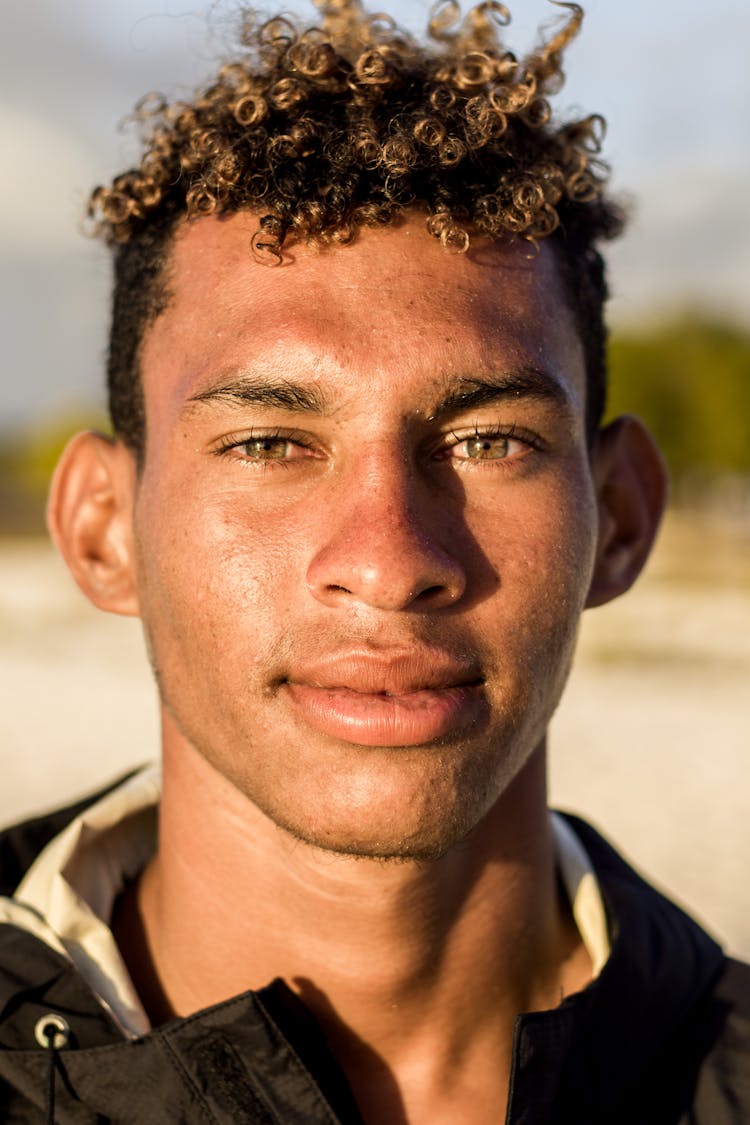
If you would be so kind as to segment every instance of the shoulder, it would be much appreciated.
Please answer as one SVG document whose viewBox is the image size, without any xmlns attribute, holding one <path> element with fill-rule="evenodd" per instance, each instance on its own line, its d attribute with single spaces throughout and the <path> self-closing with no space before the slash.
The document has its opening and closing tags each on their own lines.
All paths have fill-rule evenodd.
<svg viewBox="0 0 750 1125">
<path fill-rule="evenodd" d="M 750 1033 L 750 964 L 732 958 L 728 958 L 723 972 L 718 980 L 714 991 L 718 1000 L 731 1006 L 745 1023 L 746 1028 Z"/>
<path fill-rule="evenodd" d="M 605 901 L 613 944 L 609 964 L 601 975 L 600 990 L 610 1014 L 617 1010 L 619 1026 L 630 1022 L 633 1043 L 652 1039 L 654 1050 L 640 1086 L 642 1120 L 697 1125 L 746 1125 L 750 1120 L 750 965 L 727 957 L 709 935 L 691 918 L 640 876 L 598 832 L 579 818 L 567 817 L 590 857 Z"/>
<path fill-rule="evenodd" d="M 79 815 L 87 808 L 122 784 L 133 773 L 129 773 L 119 778 L 113 783 L 70 804 L 0 830 L 0 896 L 10 897 L 40 852 Z"/>
<path fill-rule="evenodd" d="M 727 958 L 710 993 L 695 1015 L 694 1026 L 696 1035 L 710 1042 L 697 1075 L 692 1103 L 693 1120 L 699 1125 L 743 1125 L 750 1120 L 750 965 Z"/>
<path fill-rule="evenodd" d="M 748 1085 L 748 1111 L 750 1116 L 750 964 L 745 963 L 728 957 L 712 991 L 712 1001 L 723 1018 L 724 1030 L 721 1040 L 723 1053 L 743 1057 L 746 1078 Z"/>
</svg>

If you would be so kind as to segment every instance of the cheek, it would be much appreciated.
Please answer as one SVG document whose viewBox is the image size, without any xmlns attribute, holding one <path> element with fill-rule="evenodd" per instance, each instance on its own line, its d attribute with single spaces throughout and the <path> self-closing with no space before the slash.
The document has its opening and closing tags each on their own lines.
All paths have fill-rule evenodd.
<svg viewBox="0 0 750 1125">
<path fill-rule="evenodd" d="M 498 713 L 513 715 L 513 724 L 527 732 L 523 745 L 535 745 L 542 737 L 564 688 L 574 653 L 579 623 L 591 580 L 596 544 L 596 505 L 586 472 L 576 477 L 571 473 L 539 482 L 539 487 L 519 489 L 519 503 L 505 502 L 492 527 L 485 525 L 484 550 L 491 556 L 498 579 L 497 593 L 480 607 L 482 636 L 488 639 L 488 660 Z"/>
<path fill-rule="evenodd" d="M 170 650 L 179 649 L 185 662 L 224 666 L 230 659 L 239 664 L 254 661 L 265 646 L 277 641 L 288 606 L 299 547 L 278 520 L 252 515 L 245 494 L 201 497 L 187 488 L 178 490 L 178 498 L 169 502 L 161 492 L 146 493 L 138 512 L 138 577 L 144 623 L 157 659 L 163 663 Z"/>
<path fill-rule="evenodd" d="M 533 604 L 539 612 L 550 601 L 561 609 L 581 610 L 589 587 L 596 550 L 597 508 L 592 482 L 585 462 L 573 458 L 560 467 L 565 471 L 541 474 L 537 479 L 503 490 L 494 504 L 468 514 L 467 527 L 485 556 L 491 563 L 500 587 L 509 595 Z"/>
</svg>

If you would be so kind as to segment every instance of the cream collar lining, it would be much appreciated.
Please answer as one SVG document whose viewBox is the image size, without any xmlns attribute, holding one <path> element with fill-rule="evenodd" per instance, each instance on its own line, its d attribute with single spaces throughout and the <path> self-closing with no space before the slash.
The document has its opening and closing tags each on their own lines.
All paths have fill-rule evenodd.
<svg viewBox="0 0 750 1125">
<path fill-rule="evenodd" d="M 109 927 L 114 903 L 127 881 L 135 877 L 155 852 L 161 780 L 159 767 L 151 766 L 134 775 L 81 814 L 41 852 L 19 886 L 13 899 L 0 899 L 0 922 L 8 922 L 29 930 L 59 952 L 67 955 L 126 1036 L 133 1039 L 150 1031 L 150 1024 Z M 592 963 L 594 979 L 599 975 L 611 951 L 603 899 L 589 857 L 571 826 L 559 814 L 550 813 L 558 867 L 571 904 L 573 916 Z"/>
</svg>

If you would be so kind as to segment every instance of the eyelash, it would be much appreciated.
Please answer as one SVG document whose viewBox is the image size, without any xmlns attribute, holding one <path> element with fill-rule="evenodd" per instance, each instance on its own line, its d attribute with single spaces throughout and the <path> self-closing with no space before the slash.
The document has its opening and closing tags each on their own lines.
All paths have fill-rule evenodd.
<svg viewBox="0 0 750 1125">
<path fill-rule="evenodd" d="M 294 431 L 276 430 L 251 431 L 226 435 L 211 452 L 218 457 L 228 454 L 242 446 L 253 442 L 270 441 L 282 441 L 297 445 L 305 449 L 311 449 L 310 443 L 300 434 Z M 287 466 L 287 462 L 282 459 L 277 460 L 259 458 L 255 460 L 238 456 L 237 460 L 244 464 L 251 464 L 267 466 Z"/>
<path fill-rule="evenodd" d="M 452 439 L 450 444 L 443 443 L 442 450 L 447 450 L 467 441 L 485 439 L 496 439 L 500 438 L 519 441 L 531 449 L 542 451 L 545 447 L 544 443 L 538 435 L 514 425 L 497 425 L 482 426 L 476 424 L 469 431 L 449 431 L 448 438 Z"/>
<path fill-rule="evenodd" d="M 547 447 L 538 435 L 514 425 L 494 425 L 482 426 L 476 424 L 470 430 L 450 430 L 441 440 L 440 445 L 433 450 L 431 455 L 438 461 L 449 460 L 450 450 L 467 441 L 486 439 L 503 439 L 519 441 L 532 450 L 542 451 Z M 218 457 L 225 456 L 245 445 L 255 441 L 284 441 L 310 451 L 314 446 L 299 432 L 274 429 L 227 434 L 213 450 L 212 454 Z M 255 458 L 237 456 L 236 460 L 242 464 L 265 468 L 289 468 L 289 459 Z M 488 460 L 464 458 L 462 463 L 483 469 L 501 467 L 505 462 L 517 459 L 512 456 Z"/>
</svg>

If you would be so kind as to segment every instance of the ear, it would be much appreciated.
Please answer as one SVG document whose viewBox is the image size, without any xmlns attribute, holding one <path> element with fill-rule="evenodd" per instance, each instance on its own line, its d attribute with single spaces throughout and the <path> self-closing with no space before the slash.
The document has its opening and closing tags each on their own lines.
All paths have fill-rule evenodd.
<svg viewBox="0 0 750 1125">
<path fill-rule="evenodd" d="M 136 616 L 139 610 L 135 576 L 132 515 L 135 495 L 136 475 L 135 457 L 122 443 L 93 432 L 84 432 L 75 436 L 64 450 L 53 477 L 47 511 L 47 522 L 52 537 L 79 587 L 94 605 L 107 611 Z"/>
<path fill-rule="evenodd" d="M 598 432 L 592 454 L 593 472 L 599 507 L 599 531 L 595 566 L 586 605 L 592 607 L 606 603 L 629 589 L 641 571 L 648 557 L 665 507 L 667 492 L 667 475 L 663 460 L 649 432 L 640 420 L 631 416 L 622 416 Z"/>
</svg>

